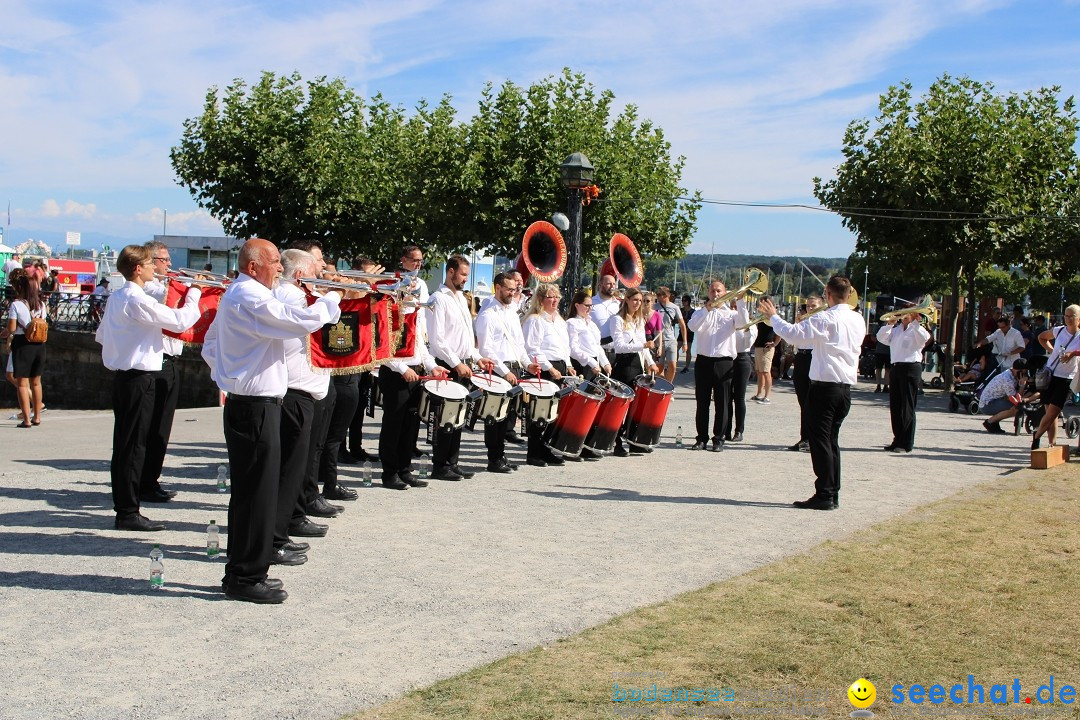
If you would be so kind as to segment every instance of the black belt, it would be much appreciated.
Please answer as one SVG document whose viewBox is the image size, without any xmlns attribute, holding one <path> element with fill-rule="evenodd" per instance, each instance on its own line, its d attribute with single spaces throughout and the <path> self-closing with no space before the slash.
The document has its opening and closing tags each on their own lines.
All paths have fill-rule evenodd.
<svg viewBox="0 0 1080 720">
<path fill-rule="evenodd" d="M 135 376 L 149 374 L 153 371 L 142 370 L 140 369 L 127 369 L 125 370 L 119 370 L 115 371 L 117 375 Z"/>
<path fill-rule="evenodd" d="M 281 397 L 269 396 L 258 396 L 240 395 L 229 393 L 227 396 L 227 401 L 232 401 L 252 403 L 262 403 L 278 405 L 282 405 L 283 400 Z"/>
<path fill-rule="evenodd" d="M 702 355 L 700 354 L 696 357 L 700 358 L 704 358 L 712 360 L 729 360 L 733 361 L 735 358 L 728 356 L 714 356 Z"/>
<path fill-rule="evenodd" d="M 286 392 L 286 396 L 291 395 L 299 395 L 315 400 L 314 396 L 309 392 L 294 388 L 288 388 Z M 229 396 L 232 397 L 237 397 L 235 396 Z"/>
<path fill-rule="evenodd" d="M 611 336 L 605 336 L 607 337 L 602 337 L 600 340 L 601 345 L 608 345 L 613 343 L 613 337 Z"/>
<path fill-rule="evenodd" d="M 812 349 L 798 349 L 795 354 L 804 354 L 808 355 L 812 353 Z"/>
<path fill-rule="evenodd" d="M 811 379 L 810 384 L 816 386 L 839 387 L 849 387 L 849 384 L 846 383 L 812 380 Z"/>
<path fill-rule="evenodd" d="M 744 356 L 749 357 L 752 353 L 748 351 L 742 351 L 737 353 L 738 358 L 739 357 L 743 357 Z"/>
<path fill-rule="evenodd" d="M 898 362 L 894 361 L 892 364 L 895 366 L 902 365 L 922 365 L 921 361 L 906 361 Z"/>
<path fill-rule="evenodd" d="M 163 354 L 163 363 L 166 362 L 174 362 L 177 358 L 178 356 L 171 355 L 167 354 Z"/>
</svg>

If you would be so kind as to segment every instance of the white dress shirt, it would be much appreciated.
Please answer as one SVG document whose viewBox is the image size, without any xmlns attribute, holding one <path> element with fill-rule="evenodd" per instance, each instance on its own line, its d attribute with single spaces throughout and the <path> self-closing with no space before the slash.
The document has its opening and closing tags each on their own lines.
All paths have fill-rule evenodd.
<svg viewBox="0 0 1080 720">
<path fill-rule="evenodd" d="M 271 290 L 252 277 L 242 273 L 230 285 L 222 296 L 216 317 L 207 332 L 201 355 L 211 368 L 211 377 L 223 392 L 248 396 L 283 397 L 288 388 L 288 371 L 285 355 L 285 340 L 305 337 L 328 323 L 335 323 L 340 319 L 339 294 L 332 293 L 303 308 L 294 308 L 277 299 Z"/>
<path fill-rule="evenodd" d="M 735 330 L 734 334 L 735 344 L 736 353 L 753 353 L 753 346 L 758 334 L 758 325 L 756 323 L 745 330 Z M 742 298 L 736 301 L 736 310 L 739 314 L 735 323 L 736 327 L 748 324 L 750 319 L 748 306 Z"/>
<path fill-rule="evenodd" d="M 427 313 L 427 335 L 432 355 L 452 368 L 471 360 L 479 360 L 481 356 L 476 349 L 471 316 L 467 301 L 461 292 L 455 292 L 443 283 L 433 296 L 436 303 L 433 309 Z"/>
<path fill-rule="evenodd" d="M 614 297 L 607 300 L 602 300 L 599 294 L 593 298 L 593 306 L 590 312 L 590 316 L 599 329 L 601 334 L 601 338 L 613 337 L 614 327 L 614 319 L 617 315 L 621 304 L 620 300 Z M 604 348 L 611 348 L 612 344 L 606 344 Z"/>
<path fill-rule="evenodd" d="M 199 305 L 201 293 L 198 288 L 191 288 L 182 307 L 176 309 L 168 308 L 147 294 L 136 282 L 129 281 L 111 295 L 95 337 L 102 346 L 102 361 L 109 370 L 132 370 L 159 371 L 162 367 L 164 348 L 162 329 L 181 332 L 193 326 L 201 316 Z"/>
<path fill-rule="evenodd" d="M 890 347 L 890 362 L 895 363 L 907 363 L 922 362 L 923 354 L 923 349 L 930 338 L 930 334 L 920 323 L 913 321 L 905 328 L 902 322 L 897 322 L 892 328 L 885 324 L 880 327 L 876 337 L 878 341 Z"/>
<path fill-rule="evenodd" d="M 645 348 L 646 336 L 644 322 L 628 324 L 620 315 L 615 315 L 613 319 L 613 327 L 612 332 L 614 353 L 619 354 L 641 353 Z M 645 370 L 651 365 L 651 361 L 643 365 Z"/>
<path fill-rule="evenodd" d="M 695 340 L 698 355 L 715 358 L 734 358 L 737 353 L 735 337 L 735 326 L 749 322 L 744 303 L 742 313 L 727 306 L 710 309 L 703 307 L 695 310 L 687 327 L 695 333 Z"/>
<path fill-rule="evenodd" d="M 411 368 L 421 366 L 429 373 L 437 366 L 435 359 L 428 350 L 421 324 L 422 318 L 418 318 L 418 324 L 414 334 L 414 352 L 412 356 L 405 358 L 393 358 L 384 364 L 395 372 L 402 375 Z"/>
<path fill-rule="evenodd" d="M 308 393 L 317 401 L 324 399 L 327 395 L 331 378 L 329 374 L 317 373 L 312 369 L 309 345 L 309 334 L 302 337 L 294 337 L 283 340 L 288 379 L 288 388 Z M 274 296 L 287 306 L 302 310 L 308 307 L 306 293 L 294 283 L 282 281 L 273 291 Z"/>
<path fill-rule="evenodd" d="M 601 336 L 599 328 L 589 317 L 575 317 L 566 321 L 569 336 L 570 356 L 581 365 L 589 367 L 597 371 L 608 364 L 607 358 L 601 346 L 600 340 Z"/>
<path fill-rule="evenodd" d="M 1010 368 L 1021 355 L 1012 351 L 1018 348 L 1023 349 L 1025 344 L 1022 334 L 1018 329 L 1010 327 L 1007 333 L 1002 333 L 1000 327 L 987 337 L 987 341 L 993 344 L 995 354 L 1002 368 Z"/>
<path fill-rule="evenodd" d="M 526 354 L 540 365 L 541 370 L 552 370 L 552 361 L 561 360 L 570 368 L 570 348 L 569 337 L 565 320 L 558 315 L 551 316 L 541 311 L 540 313 L 527 315 L 522 326 Z"/>
<path fill-rule="evenodd" d="M 798 347 L 808 347 L 813 350 L 809 376 L 812 381 L 842 383 L 850 385 L 856 385 L 861 345 L 866 333 L 866 326 L 861 313 L 855 311 L 845 303 L 839 303 L 796 324 L 790 324 L 777 315 L 772 316 L 771 325 L 778 336 Z"/>
<path fill-rule="evenodd" d="M 159 302 L 165 304 L 167 296 L 167 283 L 156 279 L 144 284 L 143 289 L 146 293 Z M 169 336 L 163 336 L 164 348 L 164 353 L 173 357 L 182 355 L 184 344 L 182 340 Z"/>
<path fill-rule="evenodd" d="M 482 356 L 491 359 L 495 362 L 494 370 L 502 378 L 510 371 L 506 363 L 511 362 L 521 363 L 524 368 L 531 363 L 525 349 L 525 340 L 518 316 L 512 305 L 504 305 L 492 296 L 476 317 L 475 326 L 479 351 Z"/>
</svg>

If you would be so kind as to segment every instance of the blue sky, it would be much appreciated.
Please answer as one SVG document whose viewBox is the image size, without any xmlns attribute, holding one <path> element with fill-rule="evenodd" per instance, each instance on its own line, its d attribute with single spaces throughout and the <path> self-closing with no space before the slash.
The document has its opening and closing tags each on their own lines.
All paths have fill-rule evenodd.
<svg viewBox="0 0 1080 720">
<path fill-rule="evenodd" d="M 684 184 L 709 199 L 813 204 L 812 177 L 832 177 L 846 124 L 853 118 L 875 116 L 878 95 L 890 85 L 908 78 L 919 93 L 944 72 L 994 83 L 1000 93 L 1059 84 L 1065 96 L 1080 93 L 1080 0 L 887 2 L 821 1 L 545 2 L 402 0 L 394 2 L 193 2 L 0 0 L 0 215 L 9 245 L 32 236 L 59 247 L 67 230 L 141 242 L 160 232 L 166 209 L 170 234 L 221 234 L 220 226 L 175 183 L 167 153 L 180 137 L 183 120 L 199 113 L 208 89 L 239 77 L 252 82 L 263 71 L 343 78 L 365 96 L 377 92 L 410 109 L 421 97 L 434 101 L 449 92 L 462 115 L 471 115 L 484 82 L 528 84 L 568 66 L 615 93 L 617 107 L 630 103 L 663 128 L 676 153 L 687 156 Z M 705 206 L 691 251 L 844 256 L 855 241 L 834 215 L 806 210 L 757 210 Z M 4 211 L 11 201 L 10 227 Z"/>
</svg>

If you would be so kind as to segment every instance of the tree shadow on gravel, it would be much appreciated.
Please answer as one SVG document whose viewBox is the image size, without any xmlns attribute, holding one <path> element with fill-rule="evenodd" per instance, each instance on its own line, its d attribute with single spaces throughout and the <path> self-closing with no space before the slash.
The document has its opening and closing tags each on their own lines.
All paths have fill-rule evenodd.
<svg viewBox="0 0 1080 720">
<path fill-rule="evenodd" d="M 515 491 L 551 498 L 581 500 L 652 502 L 717 505 L 795 509 L 790 503 L 758 501 L 746 501 L 714 497 L 649 495 L 621 488 L 613 488 L 561 485 L 557 487 L 594 491 L 592 494 L 555 491 L 525 490 Z"/>
<path fill-rule="evenodd" d="M 1006 469 L 1017 466 L 1028 466 L 1030 459 L 1029 451 L 1025 449 L 1003 448 L 989 448 L 984 451 L 966 448 L 962 449 L 940 448 L 916 448 L 912 454 L 894 454 L 875 447 L 871 448 L 843 448 L 844 453 L 853 452 L 877 454 L 885 458 L 893 458 L 900 462 L 907 458 L 954 462 L 970 466 L 990 467 L 1000 469 Z"/>
<path fill-rule="evenodd" d="M 213 601 L 226 600 L 219 586 L 167 582 L 161 590 L 150 590 L 147 579 L 137 579 L 104 575 L 70 574 L 59 574 L 34 571 L 12 572 L 0 571 L 0 587 L 19 587 L 34 590 L 45 590 L 86 592 L 119 595 L 141 595 L 150 597 L 173 598 L 185 597 Z"/>
<path fill-rule="evenodd" d="M 103 471 L 108 472 L 110 467 L 110 462 L 106 460 L 70 459 L 44 459 L 42 460 L 20 460 L 19 462 L 34 466 L 45 467 L 66 472 L 77 471 Z"/>
</svg>

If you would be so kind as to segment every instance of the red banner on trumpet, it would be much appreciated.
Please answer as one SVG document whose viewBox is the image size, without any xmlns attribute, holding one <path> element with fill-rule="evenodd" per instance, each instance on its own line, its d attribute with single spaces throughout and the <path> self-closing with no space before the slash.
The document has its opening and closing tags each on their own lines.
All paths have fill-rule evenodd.
<svg viewBox="0 0 1080 720">
<path fill-rule="evenodd" d="M 384 295 L 370 295 L 357 299 L 343 299 L 340 303 L 341 314 L 338 323 L 327 324 L 309 336 L 309 353 L 311 365 L 315 371 L 333 374 L 350 374 L 367 371 L 376 367 L 392 357 L 396 346 L 391 317 L 394 304 L 392 297 Z M 317 298 L 309 293 L 308 304 L 314 303 Z"/>
<path fill-rule="evenodd" d="M 201 314 L 197 322 L 189 329 L 181 333 L 176 333 L 166 330 L 162 331 L 164 335 L 180 339 L 186 343 L 199 344 L 203 343 L 208 328 L 215 318 L 220 300 L 225 290 L 222 288 L 206 287 L 201 289 L 201 296 L 199 302 Z M 165 304 L 172 308 L 178 308 L 185 302 L 190 285 L 169 279 Z"/>
</svg>

